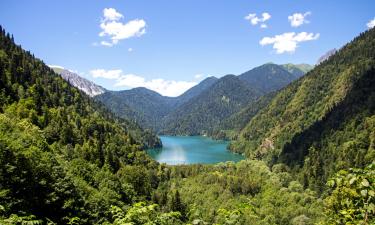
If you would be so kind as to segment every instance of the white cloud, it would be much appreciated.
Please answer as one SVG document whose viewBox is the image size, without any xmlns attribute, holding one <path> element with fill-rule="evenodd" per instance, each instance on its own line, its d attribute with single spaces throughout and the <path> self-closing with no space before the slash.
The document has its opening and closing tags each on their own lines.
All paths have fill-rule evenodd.
<svg viewBox="0 0 375 225">
<path fill-rule="evenodd" d="M 48 67 L 52 68 L 65 69 L 64 67 L 57 65 L 48 65 Z"/>
<path fill-rule="evenodd" d="M 101 41 L 100 44 L 104 46 L 112 47 L 113 45 L 113 43 L 105 41 Z"/>
<path fill-rule="evenodd" d="M 165 96 L 175 97 L 180 95 L 190 88 L 196 85 L 197 83 L 195 82 L 179 81 L 159 79 L 146 80 L 145 78 L 132 74 L 127 74 L 122 76 L 121 77 L 121 78 L 117 80 L 115 86 L 120 87 L 126 87 L 131 88 L 140 87 L 144 87 L 157 92 Z"/>
<path fill-rule="evenodd" d="M 156 79 L 147 80 L 143 77 L 137 75 L 131 74 L 124 74 L 122 70 L 111 70 L 98 69 L 94 70 L 89 71 L 93 77 L 100 77 L 108 79 L 115 80 L 116 84 L 115 82 L 114 86 L 117 87 L 133 88 L 138 87 L 144 87 L 157 92 L 165 96 L 175 97 L 180 95 L 190 88 L 196 85 L 198 82 L 181 81 L 169 80 L 165 80 L 160 78 Z"/>
<path fill-rule="evenodd" d="M 271 15 L 269 13 L 265 12 L 263 14 L 262 12 L 262 17 L 257 17 L 255 13 L 251 13 L 246 16 L 245 17 L 246 20 L 250 21 L 251 24 L 255 26 L 256 25 L 259 23 L 261 23 L 260 27 L 263 28 L 267 28 L 267 26 L 264 22 L 270 19 L 271 17 Z"/>
<path fill-rule="evenodd" d="M 113 79 L 118 79 L 120 78 L 122 74 L 122 70 L 111 70 L 97 69 L 95 70 L 91 70 L 90 73 L 94 78 L 98 78 Z"/>
<path fill-rule="evenodd" d="M 132 52 L 134 50 L 132 48 L 128 48 L 128 52 Z"/>
<path fill-rule="evenodd" d="M 375 28 L 375 17 L 366 24 L 369 29 L 373 28 L 374 26 Z"/>
<path fill-rule="evenodd" d="M 105 8 L 103 11 L 104 16 L 104 20 L 107 21 L 114 21 L 121 20 L 119 19 L 123 18 L 123 15 L 122 14 L 116 11 L 116 9 L 112 8 Z"/>
<path fill-rule="evenodd" d="M 201 78 L 205 76 L 202 74 L 197 74 L 193 77 L 196 79 L 200 79 Z"/>
<path fill-rule="evenodd" d="M 106 36 L 110 38 L 111 42 L 106 41 L 102 41 L 101 44 L 105 46 L 110 47 L 116 44 L 121 40 L 126 39 L 133 37 L 139 37 L 146 33 L 145 26 L 146 28 L 146 22 L 142 19 L 137 19 L 131 20 L 125 23 L 118 21 L 123 18 L 122 14 L 118 12 L 113 8 L 105 8 L 103 11 L 104 18 L 102 20 L 99 27 L 103 30 L 99 34 L 100 37 L 106 37 Z"/>
<path fill-rule="evenodd" d="M 292 27 L 298 27 L 304 24 L 306 24 L 310 22 L 304 17 L 308 17 L 306 16 L 311 15 L 311 12 L 307 12 L 303 14 L 301 13 L 295 13 L 292 15 L 288 16 L 288 20 L 289 20 Z"/>
<path fill-rule="evenodd" d="M 296 49 L 298 47 L 298 43 L 301 42 L 309 41 L 318 39 L 320 35 L 319 33 L 314 34 L 314 33 L 301 32 L 296 34 L 295 32 L 287 32 L 289 33 L 285 33 L 271 37 L 263 37 L 259 43 L 263 46 L 272 44 L 274 49 L 276 49 L 276 53 L 279 54 L 286 52 L 293 53 Z"/>
</svg>

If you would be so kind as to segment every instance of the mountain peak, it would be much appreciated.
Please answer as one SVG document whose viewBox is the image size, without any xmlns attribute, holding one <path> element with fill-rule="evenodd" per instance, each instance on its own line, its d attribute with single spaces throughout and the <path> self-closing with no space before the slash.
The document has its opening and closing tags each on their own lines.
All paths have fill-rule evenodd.
<svg viewBox="0 0 375 225">
<path fill-rule="evenodd" d="M 73 86 L 77 88 L 85 93 L 91 97 L 101 94 L 102 94 L 107 91 L 106 89 L 98 85 L 93 82 L 86 79 L 73 72 L 58 66 L 49 66 L 50 68 L 54 70 L 54 72 L 60 75 L 63 79 L 67 81 Z"/>
<path fill-rule="evenodd" d="M 297 78 L 294 75 L 290 73 L 282 66 L 275 64 L 264 64 L 254 68 L 238 76 L 242 80 L 247 82 L 251 86 L 256 88 L 265 93 L 277 90 L 289 84 L 293 80 Z"/>
</svg>

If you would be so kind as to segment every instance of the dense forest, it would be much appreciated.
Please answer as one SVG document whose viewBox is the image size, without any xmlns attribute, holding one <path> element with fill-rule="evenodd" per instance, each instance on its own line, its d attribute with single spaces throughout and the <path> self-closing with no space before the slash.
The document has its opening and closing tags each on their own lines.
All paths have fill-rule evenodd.
<svg viewBox="0 0 375 225">
<path fill-rule="evenodd" d="M 250 158 L 265 159 L 271 165 L 278 162 L 284 163 L 301 173 L 301 180 L 305 186 L 321 191 L 327 179 L 341 169 L 352 167 L 364 167 L 375 159 L 374 139 L 375 131 L 374 117 L 375 107 L 374 71 L 375 65 L 375 30 L 373 29 L 361 35 L 345 46 L 327 60 L 320 64 L 306 75 L 279 92 L 266 107 L 253 117 L 240 134 L 238 140 L 232 143 L 231 150 L 243 152 Z"/>
<path fill-rule="evenodd" d="M 102 105 L 72 86 L 30 53 L 15 44 L 14 39 L 1 28 L 0 41 L 0 224 L 150 224 L 161 225 L 184 224 L 293 224 L 375 224 L 375 216 L 374 111 L 374 52 L 375 28 L 362 34 L 332 57 L 304 76 L 278 92 L 269 94 L 258 100 L 259 108 L 245 107 L 234 119 L 237 129 L 242 130 L 237 141 L 231 146 L 238 151 L 244 151 L 249 159 L 236 163 L 229 162 L 212 165 L 191 165 L 169 166 L 155 162 L 143 151 L 147 146 L 159 146 L 161 141 L 150 131 L 143 130 L 131 121 L 117 118 Z M 272 151 L 265 151 L 257 146 L 270 136 Z M 241 126 L 243 120 L 249 123 Z"/>
<path fill-rule="evenodd" d="M 162 130 L 159 132 L 163 134 L 182 135 L 194 135 L 207 134 L 209 130 L 212 130 L 215 125 L 225 118 L 236 112 L 261 95 L 258 90 L 251 88 L 234 75 L 226 75 L 218 80 L 209 88 L 196 97 L 183 104 L 164 118 Z"/>
<path fill-rule="evenodd" d="M 207 89 L 211 87 L 218 79 L 214 77 L 208 77 L 195 86 L 191 88 L 181 95 L 177 97 L 169 97 L 163 96 L 156 92 L 142 87 L 129 90 L 119 91 L 109 91 L 94 97 L 104 104 L 109 109 L 118 116 L 135 122 L 145 129 L 150 129 L 156 131 L 160 131 L 163 126 L 164 117 L 176 110 L 180 106 L 197 96 L 198 96 Z"/>
<path fill-rule="evenodd" d="M 259 103 L 265 104 L 265 99 L 268 99 L 267 94 L 277 91 L 302 76 L 308 71 L 312 69 L 312 66 L 305 64 L 289 64 L 279 65 L 272 63 L 266 63 L 266 64 L 256 67 L 237 76 L 233 75 L 224 76 L 220 78 L 208 77 L 195 86 L 191 88 L 181 95 L 176 97 L 169 97 L 163 96 L 156 92 L 145 88 L 135 88 L 130 90 L 118 91 L 108 91 L 95 97 L 105 105 L 118 116 L 137 123 L 143 128 L 150 129 L 159 134 L 174 135 L 209 135 L 216 138 L 225 138 L 232 135 L 226 131 L 237 129 L 249 121 L 245 108 L 251 113 L 256 112 L 252 108 L 260 109 Z M 236 121 L 235 127 L 229 126 L 230 121 Z M 242 110 L 242 114 L 235 116 L 235 114 Z M 237 117 L 237 119 L 228 119 L 228 117 Z"/>
</svg>

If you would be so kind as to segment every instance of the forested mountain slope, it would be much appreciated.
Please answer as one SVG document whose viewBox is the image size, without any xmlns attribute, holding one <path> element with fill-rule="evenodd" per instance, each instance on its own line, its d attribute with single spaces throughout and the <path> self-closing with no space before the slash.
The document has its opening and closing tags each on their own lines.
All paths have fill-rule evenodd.
<svg viewBox="0 0 375 225">
<path fill-rule="evenodd" d="M 145 88 L 135 88 L 130 90 L 118 91 L 109 91 L 103 94 L 94 97 L 104 103 L 112 112 L 121 117 L 138 123 L 144 128 L 148 128 L 160 133 L 187 135 L 212 133 L 214 125 L 218 130 L 229 129 L 229 127 L 218 128 L 218 124 L 219 120 L 224 119 L 244 108 L 253 100 L 262 95 L 278 90 L 304 74 L 309 68 L 307 64 L 293 65 L 295 64 L 279 65 L 268 63 L 248 71 L 238 76 L 242 83 L 236 91 L 236 94 L 230 93 L 233 98 L 235 95 L 246 98 L 248 90 L 251 90 L 252 94 L 248 99 L 240 99 L 240 104 L 234 103 L 232 109 L 221 116 L 212 115 L 215 119 L 210 119 L 211 114 L 206 113 L 221 113 L 224 108 L 217 108 L 218 102 L 216 98 L 206 96 L 208 92 L 212 93 L 216 91 L 221 94 L 221 90 L 208 90 L 214 88 L 218 89 L 215 85 L 219 82 L 221 82 L 219 89 L 224 87 L 223 81 L 215 77 L 208 77 L 178 97 L 166 97 Z M 246 115 L 243 113 L 244 119 L 239 120 L 247 122 Z M 231 86 L 230 79 L 225 79 L 229 81 L 228 86 Z M 207 106 L 213 107 L 209 111 Z"/>
<path fill-rule="evenodd" d="M 148 128 L 157 131 L 161 130 L 163 118 L 178 107 L 192 98 L 200 94 L 216 82 L 217 78 L 213 77 L 209 77 L 200 82 L 199 84 L 193 87 L 178 97 L 171 97 L 163 96 L 156 92 L 145 88 L 135 88 L 130 90 L 118 91 L 110 91 L 95 97 L 97 99 L 107 106 L 110 110 L 120 117 L 133 121 L 141 125 L 144 129 Z"/>
<path fill-rule="evenodd" d="M 193 98 L 199 95 L 204 91 L 211 87 L 216 81 L 217 83 L 218 78 L 212 76 L 207 78 L 206 78 L 198 84 L 185 92 L 181 95 L 177 97 L 176 96 L 176 101 L 175 105 L 176 107 L 179 106 Z"/>
<path fill-rule="evenodd" d="M 143 132 L 134 124 L 116 118 L 97 103 L 64 80 L 41 61 L 15 44 L 13 38 L 1 28 L 0 37 L 0 191 L 0 219 L 17 216 L 27 219 L 32 219 L 33 215 L 44 220 L 61 224 L 68 224 L 78 220 L 82 224 L 91 224 L 102 223 L 108 219 L 111 205 L 123 206 L 137 200 L 150 198 L 150 189 L 156 185 L 157 179 L 152 178 L 155 182 L 151 185 L 151 176 L 156 176 L 155 165 L 141 149 L 145 142 L 150 146 L 160 145 L 160 140 L 152 134 Z M 136 182 L 132 180 L 138 173 L 140 178 Z M 123 177 L 118 174 L 128 174 Z"/>
<path fill-rule="evenodd" d="M 285 64 L 281 65 L 283 68 L 287 70 L 287 71 L 295 76 L 295 78 L 298 78 L 302 76 L 314 68 L 314 66 L 307 64 L 295 64 L 287 63 L 289 64 Z"/>
<path fill-rule="evenodd" d="M 221 78 L 209 88 L 194 98 L 183 104 L 167 116 L 163 122 L 164 126 L 160 133 L 178 135 L 194 135 L 205 134 L 223 119 L 232 114 L 238 111 L 252 101 L 259 97 L 259 92 L 251 88 L 236 76 L 232 75 L 228 75 Z"/>
<path fill-rule="evenodd" d="M 375 39 L 375 28 L 360 35 L 327 60 L 317 66 L 301 79 L 292 83 L 278 93 L 268 106 L 263 109 L 255 116 L 251 120 L 241 132 L 239 139 L 231 145 L 231 149 L 238 152 L 245 152 L 248 157 L 252 158 L 267 159 L 269 163 L 284 162 L 293 167 L 302 168 L 305 186 L 316 188 L 321 188 L 326 179 L 339 169 L 357 166 L 362 167 L 374 160 L 374 111 L 375 99 L 374 95 Z"/>
<path fill-rule="evenodd" d="M 179 135 L 190 135 L 207 134 L 216 138 L 222 138 L 226 139 L 235 136 L 237 132 L 241 129 L 260 108 L 266 105 L 266 100 L 271 98 L 266 97 L 256 102 L 254 100 L 273 91 L 278 90 L 304 74 L 302 70 L 294 66 L 293 74 L 287 71 L 283 66 L 269 63 L 250 70 L 238 76 L 227 76 L 216 81 L 209 89 L 177 108 L 165 117 L 163 122 L 164 126 L 160 133 Z M 233 100 L 230 104 L 223 104 L 226 95 L 230 95 Z M 242 109 L 242 113 L 235 115 Z"/>
<path fill-rule="evenodd" d="M 174 98 L 168 97 L 163 96 L 158 93 L 148 89 L 142 87 L 129 90 L 119 91 L 111 91 L 95 97 L 102 102 L 111 110 L 118 116 L 132 120 L 138 123 L 145 128 L 151 128 L 155 130 L 160 126 L 160 120 L 170 112 L 174 107 L 175 102 Z"/>
<path fill-rule="evenodd" d="M 0 224 L 8 225 L 19 224 L 100 224 L 112 225 L 133 224 L 181 225 L 186 224 L 252 224 L 256 225 L 273 224 L 293 225 L 300 224 L 374 224 L 374 163 L 365 168 L 342 171 L 329 183 L 325 207 L 317 193 L 309 189 L 304 189 L 300 182 L 296 181 L 289 167 L 281 162 L 270 167 L 263 161 L 245 160 L 237 163 L 229 162 L 212 165 L 191 165 L 167 166 L 150 159 L 142 150 L 142 139 L 137 133 L 144 134 L 133 124 L 115 117 L 109 113 L 99 104 L 58 76 L 41 61 L 15 44 L 13 38 L 0 28 Z M 367 140 L 368 136 L 373 137 L 373 117 L 365 119 L 364 125 L 361 119 L 353 121 L 348 114 L 356 115 L 359 110 L 364 119 L 370 113 L 363 103 L 373 103 L 373 94 L 368 97 L 366 93 L 373 93 L 373 70 L 369 69 L 353 85 L 345 98 L 351 101 L 342 100 L 337 107 L 345 107 L 344 119 L 349 118 L 353 123 L 343 123 L 348 130 L 358 125 L 358 141 Z M 291 154 L 300 158 L 299 149 L 287 149 L 279 160 L 288 163 Z M 363 149 L 363 142 L 347 143 L 349 154 L 354 153 L 350 149 Z M 223 83 L 238 87 L 238 77 L 227 76 L 228 81 Z M 311 160 L 312 171 L 320 171 L 320 165 Z M 366 34 L 358 39 L 372 42 L 374 38 L 370 38 Z M 337 138 L 346 138 L 347 131 L 338 133 Z M 252 116 L 255 112 L 250 109 L 243 114 Z M 311 173 L 311 179 L 317 178 L 317 174 Z M 300 139 L 294 140 L 298 147 Z M 372 57 L 373 51 L 365 54 Z M 148 132 L 149 138 L 156 137 Z M 374 146 L 372 138 L 369 147 Z M 221 98 L 226 102 L 231 98 Z M 313 137 L 307 132 L 305 137 Z M 322 131 L 323 141 L 326 132 Z M 259 110 L 264 113 L 264 108 Z"/>
<path fill-rule="evenodd" d="M 213 129 L 208 135 L 216 139 L 229 140 L 235 140 L 240 132 L 255 115 L 262 109 L 267 106 L 272 99 L 276 94 L 278 92 L 271 92 L 271 93 L 264 95 L 260 97 L 256 100 L 251 102 L 246 106 L 238 112 L 233 114 L 229 117 L 225 118 L 215 125 Z"/>
<path fill-rule="evenodd" d="M 263 94 L 278 90 L 297 78 L 299 78 L 290 73 L 282 66 L 270 63 L 268 63 L 252 69 L 238 76 L 240 79 L 247 82 L 252 88 L 256 88 Z"/>
</svg>

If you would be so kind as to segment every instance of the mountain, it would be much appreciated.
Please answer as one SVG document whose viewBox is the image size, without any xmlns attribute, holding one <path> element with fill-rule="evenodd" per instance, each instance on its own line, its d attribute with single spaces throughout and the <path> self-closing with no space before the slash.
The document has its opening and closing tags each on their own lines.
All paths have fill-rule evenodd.
<svg viewBox="0 0 375 225">
<path fill-rule="evenodd" d="M 252 69 L 238 76 L 240 80 L 246 81 L 252 88 L 259 90 L 263 94 L 271 92 L 279 89 L 285 86 L 298 77 L 290 73 L 282 66 L 271 63 L 268 63 Z"/>
<path fill-rule="evenodd" d="M 142 127 L 146 128 L 150 128 L 156 130 L 159 128 L 161 119 L 168 114 L 172 110 L 176 103 L 176 99 L 175 98 L 163 96 L 158 93 L 148 89 L 141 87 L 129 90 L 119 91 L 110 91 L 100 95 L 96 96 L 96 99 L 100 101 L 106 105 L 109 109 L 119 116 L 139 123 Z"/>
<path fill-rule="evenodd" d="M 319 58 L 317 62 L 317 65 L 327 60 L 328 59 L 337 52 L 337 49 L 335 48 L 333 49 L 332 49 L 326 52 L 325 54 L 320 57 Z"/>
<path fill-rule="evenodd" d="M 375 120 L 375 28 L 365 32 L 307 74 L 281 89 L 253 100 L 257 92 L 237 76 L 229 75 L 219 79 L 206 89 L 180 106 L 188 110 L 190 106 L 195 107 L 197 122 L 205 122 L 211 114 L 217 117 L 237 106 L 242 100 L 251 99 L 239 113 L 233 115 L 241 121 L 232 120 L 237 130 L 242 128 L 245 117 L 250 120 L 241 131 L 239 138 L 233 147 L 246 152 L 248 159 L 236 163 L 202 164 L 172 166 L 158 163 L 150 158 L 144 151 L 144 139 L 155 143 L 158 139 L 150 132 L 142 131 L 133 123 L 116 117 L 101 104 L 71 85 L 30 53 L 14 43 L 14 39 L 0 27 L 0 224 L 173 224 L 177 225 L 192 224 L 375 224 L 374 218 Z M 200 112 L 201 107 L 206 107 L 208 116 Z M 147 97 L 148 90 L 138 90 Z M 328 186 L 322 187 L 329 176 Z"/>
<path fill-rule="evenodd" d="M 163 122 L 164 126 L 160 133 L 166 134 L 181 135 L 194 135 L 205 134 L 224 118 L 238 111 L 252 101 L 256 99 L 259 95 L 258 91 L 251 88 L 236 76 L 232 75 L 227 75 L 218 80 L 209 88 L 204 91 L 199 95 L 191 99 L 166 116 Z"/>
<path fill-rule="evenodd" d="M 169 134 L 182 134 L 186 135 L 197 134 L 211 134 L 215 122 L 215 130 L 232 130 L 226 125 L 222 128 L 218 127 L 218 119 L 224 119 L 223 116 L 214 115 L 216 113 L 222 113 L 226 117 L 228 117 L 244 108 L 256 98 L 270 92 L 278 90 L 304 74 L 304 71 L 309 67 L 305 64 L 296 65 L 288 64 L 288 69 L 295 73 L 290 73 L 282 66 L 270 63 L 255 68 L 240 75 L 236 78 L 229 76 L 222 80 L 212 77 L 207 78 L 178 97 L 166 97 L 145 88 L 138 88 L 122 91 L 111 91 L 94 97 L 104 103 L 112 112 L 121 117 L 138 123 L 144 128 L 149 128 L 158 132 Z M 231 110 L 225 109 L 220 102 L 224 95 L 219 96 L 224 92 L 229 94 L 235 101 L 230 104 Z M 234 91 L 228 89 L 232 88 L 233 82 L 241 83 L 238 90 Z M 238 121 L 247 121 L 245 112 L 242 119 L 234 119 Z M 246 98 L 237 101 L 236 95 Z M 227 87 L 222 81 L 228 81 Z M 213 114 L 212 120 L 205 117 L 209 117 Z M 252 111 L 253 105 L 247 111 Z M 210 114 L 203 116 L 205 112 Z M 217 96 L 213 96 L 215 91 Z M 206 121 L 202 121 L 204 117 Z M 207 106 L 211 107 L 209 110 Z M 209 97 L 206 96 L 210 93 Z"/>
<path fill-rule="evenodd" d="M 313 69 L 313 66 L 308 64 L 295 64 L 287 63 L 289 64 L 285 64 L 281 65 L 283 68 L 287 70 L 287 71 L 295 76 L 295 78 L 298 78 L 302 76 L 308 72 Z"/>
<path fill-rule="evenodd" d="M 218 79 L 218 78 L 212 76 L 205 79 L 198 84 L 188 90 L 181 95 L 176 98 L 176 106 L 178 106 L 197 96 L 207 89 L 211 87 Z"/>
<path fill-rule="evenodd" d="M 234 151 L 245 152 L 248 157 L 266 160 L 271 164 L 282 162 L 299 172 L 299 176 L 304 186 L 321 191 L 328 178 L 341 169 L 346 169 L 350 167 L 358 167 L 362 168 L 373 160 L 375 155 L 374 143 L 375 119 L 375 28 L 362 34 L 312 70 L 305 76 L 292 83 L 277 93 L 267 106 L 254 116 L 241 132 L 237 141 L 233 142 L 230 147 Z"/>
<path fill-rule="evenodd" d="M 111 221 L 111 206 L 129 206 L 140 199 L 151 199 L 152 188 L 157 184 L 157 164 L 149 158 L 143 148 L 160 146 L 160 140 L 150 132 L 142 131 L 137 125 L 116 117 L 103 106 L 71 85 L 41 61 L 14 43 L 14 39 L 0 27 L 0 194 L 0 224 L 106 224 Z"/>
<path fill-rule="evenodd" d="M 178 97 L 169 97 L 163 96 L 158 93 L 145 88 L 135 88 L 130 90 L 118 91 L 109 91 L 103 94 L 96 96 L 95 98 L 105 104 L 112 112 L 121 117 L 138 123 L 144 128 L 149 128 L 158 131 L 162 125 L 163 118 L 179 106 L 200 94 L 205 90 L 212 86 L 218 79 L 214 77 L 209 77 L 200 82 L 199 84 L 193 87 Z"/>
<path fill-rule="evenodd" d="M 227 140 L 235 140 L 238 136 L 239 133 L 254 116 L 261 110 L 266 107 L 276 94 L 276 92 L 272 92 L 267 94 L 260 97 L 255 101 L 250 102 L 250 103 L 238 112 L 233 114 L 230 116 L 224 119 L 214 126 L 212 133 L 208 135 L 216 139 Z"/>
<path fill-rule="evenodd" d="M 93 82 L 81 77 L 77 74 L 68 70 L 57 67 L 50 66 L 54 71 L 54 72 L 58 74 L 72 85 L 76 87 L 91 97 L 101 94 L 102 94 L 107 91 L 106 90 L 106 89 L 98 85 Z"/>
</svg>

